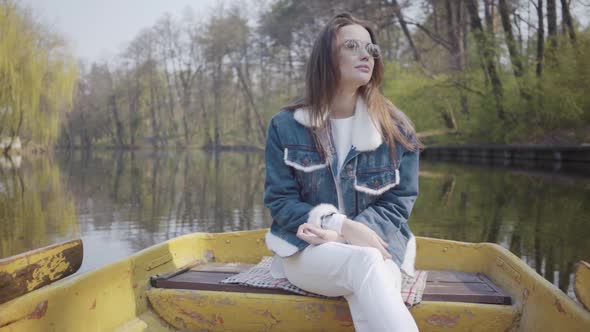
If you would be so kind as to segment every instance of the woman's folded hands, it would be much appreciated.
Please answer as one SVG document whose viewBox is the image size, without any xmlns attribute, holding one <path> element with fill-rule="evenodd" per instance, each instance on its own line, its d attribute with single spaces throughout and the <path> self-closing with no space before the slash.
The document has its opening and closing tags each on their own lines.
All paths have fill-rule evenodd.
<svg viewBox="0 0 590 332">
<path fill-rule="evenodd" d="M 317 245 L 329 242 L 341 242 L 359 246 L 373 247 L 379 250 L 385 259 L 391 259 L 391 255 L 387 251 L 388 244 L 375 232 L 364 224 L 348 219 L 346 219 L 343 223 L 340 235 L 334 230 L 323 229 L 318 225 L 307 223 L 300 225 L 297 232 L 297 237 L 313 245 Z"/>
</svg>

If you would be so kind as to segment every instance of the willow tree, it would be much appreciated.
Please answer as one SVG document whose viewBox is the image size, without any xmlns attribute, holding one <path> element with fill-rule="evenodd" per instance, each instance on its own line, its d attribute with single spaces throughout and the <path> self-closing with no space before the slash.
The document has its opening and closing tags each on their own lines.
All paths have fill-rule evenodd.
<svg viewBox="0 0 590 332">
<path fill-rule="evenodd" d="M 10 136 L 10 142 L 3 150 L 4 155 L 11 149 L 13 140 L 20 136 L 38 145 L 47 146 L 56 140 L 59 133 L 59 121 L 61 116 L 71 105 L 77 73 L 77 68 L 73 59 L 68 53 L 65 43 L 60 37 L 32 19 L 32 15 L 18 6 L 14 1 L 6 0 L 0 3 L 0 137 L 6 135 Z"/>
</svg>

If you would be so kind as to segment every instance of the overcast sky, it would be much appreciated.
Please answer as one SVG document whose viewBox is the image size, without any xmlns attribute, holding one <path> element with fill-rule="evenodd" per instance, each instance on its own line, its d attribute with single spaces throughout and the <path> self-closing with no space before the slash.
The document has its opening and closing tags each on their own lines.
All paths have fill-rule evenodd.
<svg viewBox="0 0 590 332">
<path fill-rule="evenodd" d="M 167 12 L 179 18 L 188 6 L 192 8 L 197 17 L 205 18 L 211 14 L 216 5 L 221 2 L 228 4 L 238 1 L 252 3 L 245 0 L 94 0 L 21 0 L 24 4 L 32 7 L 35 14 L 42 21 L 56 28 L 61 34 L 67 38 L 75 55 L 88 61 L 110 60 L 124 49 L 125 45 L 133 39 L 141 29 L 153 26 L 160 17 Z M 582 5 L 580 1 L 574 1 L 573 15 L 586 27 L 589 21 L 590 7 Z M 257 0 L 258 7 L 266 1 Z"/>
<path fill-rule="evenodd" d="M 191 7 L 198 16 L 207 17 L 218 1 L 212 0 L 22 0 L 23 4 L 31 6 L 36 16 L 46 23 L 56 28 L 61 34 L 67 38 L 75 55 L 88 61 L 108 60 L 122 50 L 124 46 L 136 36 L 141 29 L 154 25 L 159 18 L 167 12 L 179 17 L 187 7 Z"/>
</svg>

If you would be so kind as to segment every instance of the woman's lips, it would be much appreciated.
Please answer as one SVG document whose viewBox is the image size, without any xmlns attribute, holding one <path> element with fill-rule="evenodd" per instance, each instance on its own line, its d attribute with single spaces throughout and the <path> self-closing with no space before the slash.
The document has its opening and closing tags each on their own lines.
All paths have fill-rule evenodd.
<svg viewBox="0 0 590 332">
<path fill-rule="evenodd" d="M 370 67 L 366 65 L 361 65 L 354 67 L 358 69 L 361 71 L 366 73 L 370 72 Z"/>
</svg>

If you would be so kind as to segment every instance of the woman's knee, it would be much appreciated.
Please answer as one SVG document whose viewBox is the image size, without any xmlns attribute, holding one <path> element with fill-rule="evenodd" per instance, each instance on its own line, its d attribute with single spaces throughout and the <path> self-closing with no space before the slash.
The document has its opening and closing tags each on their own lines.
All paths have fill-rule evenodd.
<svg viewBox="0 0 590 332">
<path fill-rule="evenodd" d="M 355 265 L 360 266 L 367 268 L 375 264 L 381 263 L 384 261 L 383 256 L 379 250 L 375 248 L 371 247 L 360 247 L 354 252 L 353 258 L 355 261 Z"/>
</svg>

